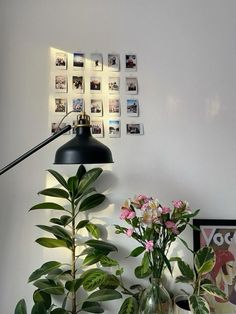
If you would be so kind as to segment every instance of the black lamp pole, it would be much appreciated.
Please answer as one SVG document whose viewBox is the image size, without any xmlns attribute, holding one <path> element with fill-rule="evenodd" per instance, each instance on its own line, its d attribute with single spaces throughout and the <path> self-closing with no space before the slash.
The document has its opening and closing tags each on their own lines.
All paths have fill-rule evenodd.
<svg viewBox="0 0 236 314">
<path fill-rule="evenodd" d="M 37 151 L 55 139 L 63 134 L 67 132 L 71 129 L 71 125 L 68 125 L 63 128 L 55 133 L 51 136 L 42 142 L 25 153 L 9 164 L 0 170 L 0 175 L 1 175 L 22 161 L 26 158 L 33 154 L 33 153 Z"/>
</svg>

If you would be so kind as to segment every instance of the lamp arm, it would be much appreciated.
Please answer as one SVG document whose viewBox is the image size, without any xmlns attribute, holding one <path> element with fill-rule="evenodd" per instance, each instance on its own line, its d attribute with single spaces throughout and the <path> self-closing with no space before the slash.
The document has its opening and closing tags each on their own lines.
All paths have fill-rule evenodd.
<svg viewBox="0 0 236 314">
<path fill-rule="evenodd" d="M 42 142 L 25 153 L 9 164 L 0 170 L 0 175 L 1 175 L 19 163 L 46 145 L 54 140 L 58 137 L 67 132 L 72 128 L 71 125 L 68 125 L 63 128 L 55 133 L 51 136 Z"/>
</svg>

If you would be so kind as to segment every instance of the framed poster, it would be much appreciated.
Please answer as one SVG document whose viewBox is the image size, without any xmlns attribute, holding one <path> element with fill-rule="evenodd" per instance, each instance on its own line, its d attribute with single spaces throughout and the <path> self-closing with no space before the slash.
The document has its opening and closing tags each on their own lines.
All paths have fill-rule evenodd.
<svg viewBox="0 0 236 314">
<path fill-rule="evenodd" d="M 216 263 L 210 275 L 211 278 L 219 288 L 225 292 L 228 297 L 228 301 L 226 302 L 213 297 L 210 301 L 211 311 L 215 314 L 231 314 L 236 313 L 236 220 L 198 219 L 193 219 L 193 224 L 200 230 L 194 230 L 193 234 L 194 244 L 194 251 L 197 251 L 201 247 L 206 246 L 204 245 L 210 246 L 214 249 L 216 256 Z"/>
</svg>

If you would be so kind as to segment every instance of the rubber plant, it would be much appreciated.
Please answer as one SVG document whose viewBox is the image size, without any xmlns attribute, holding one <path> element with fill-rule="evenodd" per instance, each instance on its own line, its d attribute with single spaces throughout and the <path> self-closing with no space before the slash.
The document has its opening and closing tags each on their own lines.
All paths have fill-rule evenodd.
<svg viewBox="0 0 236 314">
<path fill-rule="evenodd" d="M 210 314 L 210 307 L 205 295 L 210 295 L 221 299 L 225 301 L 227 298 L 224 292 L 216 286 L 209 277 L 209 273 L 213 270 L 216 260 L 215 252 L 212 247 L 205 246 L 200 249 L 194 254 L 194 258 L 193 267 L 192 267 L 179 258 L 176 258 L 181 275 L 176 278 L 176 282 L 185 283 L 190 284 L 192 288 L 192 292 L 190 293 L 183 290 L 186 296 L 189 307 L 194 314 Z"/>
<path fill-rule="evenodd" d="M 36 287 L 33 297 L 34 304 L 31 313 L 34 314 L 75 314 L 83 311 L 93 313 L 103 313 L 102 301 L 118 299 L 122 297 L 121 293 L 116 290 L 122 285 L 117 276 L 107 271 L 105 267 L 117 266 L 118 262 L 110 257 L 109 254 L 117 250 L 116 246 L 100 239 L 100 228 L 87 219 L 81 219 L 82 213 L 88 211 L 101 204 L 105 198 L 104 194 L 98 193 L 92 185 L 102 172 L 102 168 L 94 168 L 88 171 L 81 164 L 75 176 L 69 177 L 67 181 L 63 176 L 54 170 L 47 170 L 59 183 L 60 187 L 47 188 L 39 192 L 40 195 L 55 198 L 63 199 L 67 205 L 62 205 L 55 202 L 45 202 L 37 204 L 30 209 L 31 212 L 37 210 L 51 210 L 58 215 L 50 220 L 50 225 L 37 225 L 37 227 L 52 235 L 45 237 L 40 237 L 35 241 L 40 245 L 49 249 L 58 248 L 66 248 L 68 251 L 69 264 L 65 264 L 59 261 L 52 260 L 45 263 L 31 274 L 28 281 Z M 27 310 L 26 301 L 23 299 L 17 303 L 15 310 L 15 314 L 26 314 Z M 90 235 L 89 240 L 82 242 L 84 229 L 86 229 Z M 60 306 L 54 304 L 55 297 L 60 300 Z M 117 275 L 121 274 L 122 270 L 117 269 Z"/>
</svg>

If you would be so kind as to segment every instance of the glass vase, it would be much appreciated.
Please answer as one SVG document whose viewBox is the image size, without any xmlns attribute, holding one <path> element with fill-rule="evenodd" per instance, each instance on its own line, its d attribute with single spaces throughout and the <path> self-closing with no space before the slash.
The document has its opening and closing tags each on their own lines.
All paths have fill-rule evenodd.
<svg viewBox="0 0 236 314">
<path fill-rule="evenodd" d="M 151 282 L 149 287 L 145 289 L 141 297 L 139 307 L 139 314 L 171 314 L 173 313 L 172 308 L 172 302 L 170 296 L 168 292 L 162 284 L 160 280 L 161 279 L 153 278 L 152 277 Z"/>
</svg>

